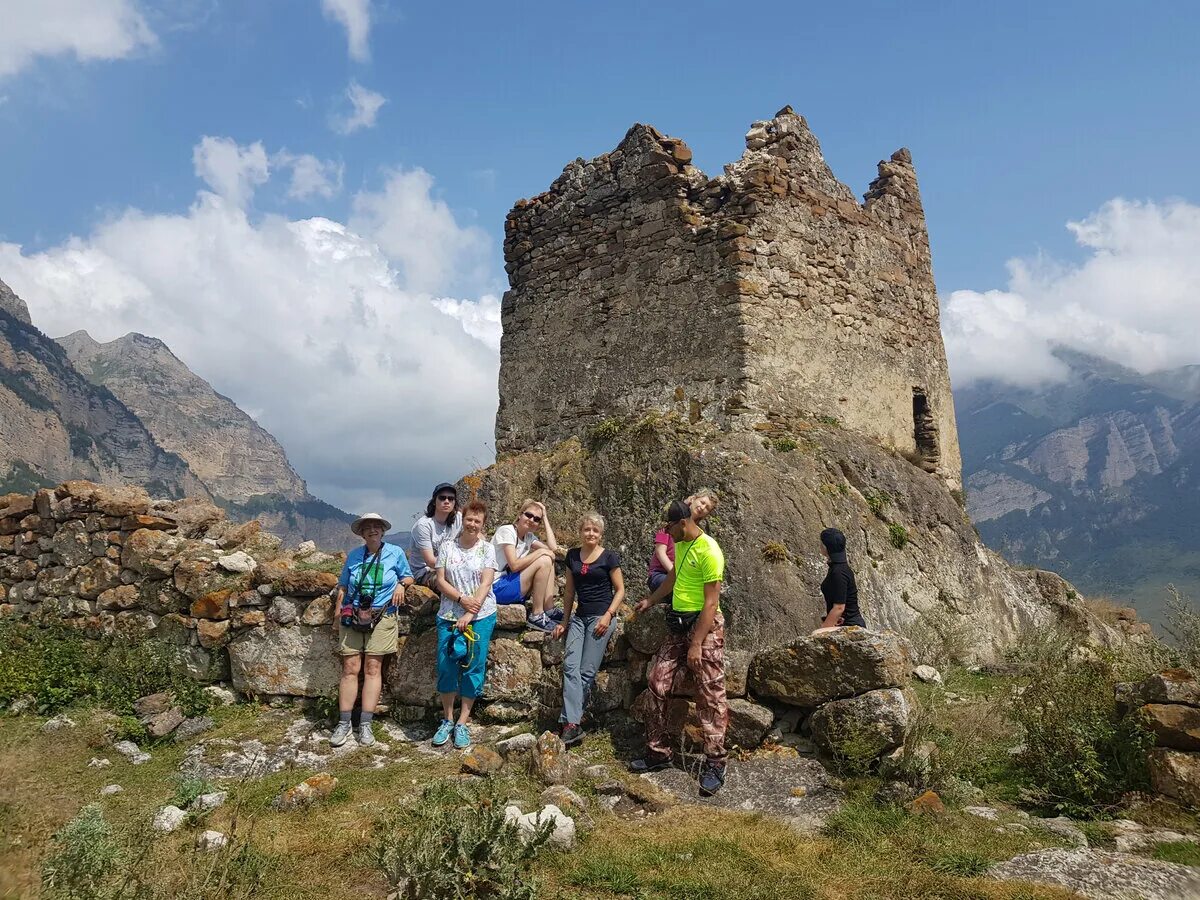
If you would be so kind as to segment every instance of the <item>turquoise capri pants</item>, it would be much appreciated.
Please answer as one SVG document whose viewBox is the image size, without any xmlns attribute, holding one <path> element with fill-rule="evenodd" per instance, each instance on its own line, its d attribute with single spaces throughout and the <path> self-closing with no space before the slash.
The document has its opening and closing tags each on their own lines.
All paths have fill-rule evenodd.
<svg viewBox="0 0 1200 900">
<path fill-rule="evenodd" d="M 453 693 L 465 698 L 476 698 L 482 695 L 486 672 L 488 649 L 497 618 L 495 614 L 480 620 L 473 621 L 472 628 L 477 640 L 471 642 L 466 665 L 452 659 L 449 653 L 450 644 L 457 629 L 454 620 L 438 619 L 437 676 L 437 689 L 439 693 Z"/>
</svg>

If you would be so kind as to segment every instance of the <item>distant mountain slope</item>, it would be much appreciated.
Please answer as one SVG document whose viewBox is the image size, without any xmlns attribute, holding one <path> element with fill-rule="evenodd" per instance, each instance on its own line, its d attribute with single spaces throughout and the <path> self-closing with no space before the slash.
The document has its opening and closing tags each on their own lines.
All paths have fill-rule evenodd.
<svg viewBox="0 0 1200 900">
<path fill-rule="evenodd" d="M 184 460 L 159 445 L 135 414 L 106 388 L 92 384 L 77 372 L 60 346 L 26 321 L 29 315 L 17 318 L 12 301 L 16 297 L 6 288 L 0 294 L 0 416 L 0 494 L 55 484 L 70 478 L 84 478 L 108 484 L 138 483 L 160 496 L 181 497 L 186 494 L 209 498 L 207 488 L 191 471 Z"/>
<path fill-rule="evenodd" d="M 996 383 L 981 383 L 955 391 L 969 510 L 986 542 L 1018 562 L 1051 567 L 1087 591 L 1133 601 L 1149 620 L 1161 619 L 1166 584 L 1173 583 L 1200 600 L 1200 367 L 1193 366 L 1144 376 L 1105 360 L 1062 349 L 1055 352 L 1071 370 L 1067 380 L 1035 391 Z"/>
<path fill-rule="evenodd" d="M 304 482 L 291 466 L 280 443 L 231 400 L 215 391 L 206 381 L 195 374 L 158 339 L 133 333 L 102 345 L 82 330 L 58 339 L 77 369 L 91 382 L 108 388 L 140 418 L 160 445 L 183 458 L 217 501 L 239 517 L 258 517 L 268 529 L 293 542 L 310 538 L 325 547 L 340 547 L 347 544 L 350 515 L 310 495 Z"/>
</svg>

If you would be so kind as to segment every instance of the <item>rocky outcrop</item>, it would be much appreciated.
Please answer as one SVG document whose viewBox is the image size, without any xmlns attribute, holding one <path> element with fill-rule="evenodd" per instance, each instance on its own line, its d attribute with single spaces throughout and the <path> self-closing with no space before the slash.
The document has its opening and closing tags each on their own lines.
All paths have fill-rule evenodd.
<svg viewBox="0 0 1200 900">
<path fill-rule="evenodd" d="M 1050 849 L 1028 853 L 992 867 L 987 874 L 994 879 L 1031 882 L 1065 888 L 1089 900 L 1123 900 L 1134 897 L 1144 900 L 1179 900 L 1183 898 L 1200 896 L 1200 873 L 1193 867 L 1147 859 L 1127 853 L 1084 849 Z"/>
<path fill-rule="evenodd" d="M 26 325 L 32 325 L 28 308 L 22 299 L 15 294 L 9 286 L 0 280 L 0 311 L 6 312 L 20 322 Z"/>
<path fill-rule="evenodd" d="M 1154 735 L 1156 745 L 1148 759 L 1151 784 L 1155 791 L 1194 808 L 1200 808 L 1200 683 L 1190 671 L 1183 669 L 1171 669 L 1152 675 L 1140 682 L 1118 684 L 1116 688 L 1117 707 L 1120 712 L 1138 717 L 1142 725 Z"/>
<path fill-rule="evenodd" d="M 900 687 L 908 683 L 913 669 L 912 652 L 906 640 L 892 633 L 875 633 L 856 627 L 837 629 L 801 638 L 787 645 L 757 654 L 750 669 L 749 686 L 757 696 L 777 699 L 796 706 L 813 707 L 829 701 L 886 688 Z"/>
</svg>

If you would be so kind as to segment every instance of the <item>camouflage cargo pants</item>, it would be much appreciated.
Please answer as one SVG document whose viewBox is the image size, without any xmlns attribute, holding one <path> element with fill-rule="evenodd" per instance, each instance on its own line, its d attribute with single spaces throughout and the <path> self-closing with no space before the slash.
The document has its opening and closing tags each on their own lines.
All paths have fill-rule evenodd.
<svg viewBox="0 0 1200 900">
<path fill-rule="evenodd" d="M 696 687 L 695 701 L 703 739 L 703 751 L 710 760 L 722 761 L 726 758 L 725 739 L 728 722 L 728 708 L 725 685 L 724 658 L 724 617 L 718 612 L 712 629 L 703 641 L 700 671 L 691 674 Z M 649 695 L 646 712 L 647 745 L 652 753 L 665 756 L 672 755 L 673 739 L 668 730 L 668 708 L 671 689 L 679 669 L 687 667 L 687 655 L 691 640 L 691 632 L 682 635 L 670 634 L 653 658 L 648 675 Z"/>
</svg>

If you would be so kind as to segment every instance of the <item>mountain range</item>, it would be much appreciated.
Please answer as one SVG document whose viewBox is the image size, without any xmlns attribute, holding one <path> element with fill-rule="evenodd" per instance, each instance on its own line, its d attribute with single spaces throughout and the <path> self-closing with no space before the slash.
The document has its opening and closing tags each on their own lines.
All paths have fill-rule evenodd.
<svg viewBox="0 0 1200 900">
<path fill-rule="evenodd" d="M 0 281 L 0 492 L 27 491 L 75 477 L 106 483 L 136 483 L 157 497 L 201 496 L 212 501 L 237 520 L 259 519 L 266 528 L 291 543 L 310 539 L 329 549 L 347 546 L 350 515 L 312 496 L 277 440 L 234 403 L 194 373 L 159 339 L 134 333 L 103 344 L 81 330 L 54 341 L 32 325 L 27 305 Z"/>
<path fill-rule="evenodd" d="M 1200 600 L 1200 365 L 1142 374 L 1098 357 L 1058 347 L 1054 352 L 1069 372 L 1065 380 L 1029 389 L 994 381 L 978 382 L 954 391 L 963 458 L 968 509 L 985 542 L 1015 561 L 1054 569 L 1089 594 L 1105 595 L 1122 605 L 1133 605 L 1150 621 L 1163 622 L 1168 583 Z"/>
</svg>

